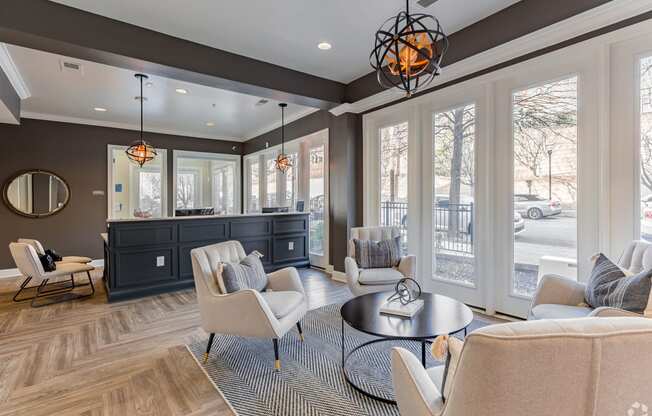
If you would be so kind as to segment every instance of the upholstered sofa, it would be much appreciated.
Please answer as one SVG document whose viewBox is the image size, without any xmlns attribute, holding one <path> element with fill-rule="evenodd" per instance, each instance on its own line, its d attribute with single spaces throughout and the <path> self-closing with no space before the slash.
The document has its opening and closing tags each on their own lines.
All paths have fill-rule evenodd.
<svg viewBox="0 0 652 416">
<path fill-rule="evenodd" d="M 602 317 L 613 316 L 640 316 L 639 314 L 608 307 L 602 307 L 594 309 L 584 303 L 585 284 L 556 275 L 544 275 L 540 282 L 532 302 L 528 316 L 529 320 L 546 319 L 575 318 L 590 316 L 598 316 Z M 652 245 L 645 241 L 633 241 L 628 246 L 617 263 L 620 268 L 629 273 L 635 274 L 652 268 Z M 652 292 L 644 315 L 652 318 Z"/>
<path fill-rule="evenodd" d="M 612 317 L 601 319 L 586 318 L 519 322 L 489 326 L 471 333 L 464 343 L 451 336 L 448 349 L 452 352 L 443 390 L 444 365 L 425 370 L 419 359 L 406 349 L 396 348 L 392 350 L 392 378 L 397 402 L 401 416 L 506 416 L 516 415 L 539 416 L 589 416 L 644 415 L 643 408 L 652 407 L 652 320 L 643 318 Z"/>
<path fill-rule="evenodd" d="M 407 255 L 402 257 L 398 266 L 393 268 L 360 269 L 355 259 L 355 247 L 352 239 L 378 241 L 390 239 L 400 236 L 400 230 L 395 227 L 359 227 L 351 229 L 351 238 L 348 242 L 348 257 L 345 258 L 345 271 L 348 285 L 352 293 L 356 296 L 372 293 L 393 290 L 397 282 L 405 277 L 416 279 L 416 256 L 412 255 Z"/>
<path fill-rule="evenodd" d="M 223 262 L 239 262 L 246 257 L 243 247 L 238 241 L 229 241 L 193 249 L 190 253 L 200 312 L 201 326 L 210 335 L 205 356 L 206 360 L 210 351 L 215 334 L 225 334 L 272 339 L 274 348 L 276 370 L 280 369 L 280 361 L 277 341 L 296 325 L 302 340 L 303 338 L 300 322 L 307 310 L 307 298 L 297 270 L 293 268 L 285 268 L 268 274 L 268 284 L 264 292 L 259 292 L 253 289 L 246 289 L 231 293 L 221 293 L 217 280 L 222 270 L 220 266 Z"/>
</svg>

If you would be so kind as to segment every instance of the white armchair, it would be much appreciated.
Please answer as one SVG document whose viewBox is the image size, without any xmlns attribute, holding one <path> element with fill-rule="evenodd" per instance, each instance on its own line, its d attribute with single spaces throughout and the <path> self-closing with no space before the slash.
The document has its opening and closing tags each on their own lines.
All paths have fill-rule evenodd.
<svg viewBox="0 0 652 416">
<path fill-rule="evenodd" d="M 351 229 L 351 240 L 348 241 L 348 256 L 345 260 L 345 271 L 348 285 L 352 293 L 356 296 L 372 293 L 393 290 L 396 283 L 401 279 L 406 277 L 416 279 L 416 256 L 412 255 L 403 256 L 397 268 L 368 269 L 360 269 L 355 259 L 355 250 L 353 239 L 379 241 L 394 238 L 400 235 L 400 230 L 395 227 L 361 227 Z"/>
<path fill-rule="evenodd" d="M 652 320 L 641 318 L 620 318 L 597 319 L 586 318 L 520 322 L 489 326 L 471 333 L 463 343 L 452 336 L 449 340 L 450 359 L 447 372 L 443 366 L 424 369 L 419 359 L 405 349 L 395 347 L 392 351 L 392 380 L 400 414 L 404 416 L 468 416 L 472 415 L 493 416 L 519 415 L 538 416 L 569 416 L 588 415 L 601 416 L 634 414 L 636 403 L 642 403 L 652 396 L 652 356 L 648 353 L 652 347 Z"/>
<path fill-rule="evenodd" d="M 94 295 L 95 290 L 90 272 L 95 269 L 92 265 L 79 263 L 64 263 L 60 262 L 56 264 L 56 270 L 46 272 L 41 263 L 36 250 L 32 244 L 15 242 L 9 244 L 10 251 L 16 265 L 20 272 L 25 278 L 19 289 L 13 297 L 13 301 L 20 302 L 31 300 L 31 307 L 40 307 L 74 299 L 89 297 Z M 81 285 L 75 282 L 75 273 L 86 273 L 89 282 Z M 67 293 L 83 286 L 90 286 L 90 291 L 86 293 Z M 30 289 L 35 289 L 35 294 L 31 296 L 25 296 L 23 292 Z M 57 280 L 61 277 L 70 275 L 70 280 L 49 282 L 53 280 Z M 28 286 L 31 280 L 41 281 L 38 285 Z"/>
<path fill-rule="evenodd" d="M 547 319 L 576 318 L 590 316 L 608 317 L 623 316 L 642 316 L 638 314 L 616 308 L 604 307 L 593 309 L 584 303 L 585 284 L 561 276 L 548 274 L 542 277 L 532 302 L 528 316 L 528 320 Z M 645 241 L 633 241 L 629 245 L 617 263 L 620 268 L 630 273 L 635 274 L 645 270 L 652 269 L 652 244 Z M 652 317 L 652 292 L 643 316 Z"/>
<path fill-rule="evenodd" d="M 295 324 L 303 341 L 303 336 L 300 322 L 307 310 L 307 298 L 296 268 L 286 268 L 268 274 L 269 282 L 265 292 L 248 289 L 226 294 L 221 293 L 216 280 L 221 272 L 220 262 L 239 262 L 246 257 L 243 247 L 238 241 L 230 241 L 197 248 L 191 251 L 192 264 L 200 311 L 201 327 L 210 334 L 204 360 L 207 360 L 215 334 L 228 334 L 249 337 L 272 338 L 275 355 L 275 369 L 280 370 L 278 342 Z"/>
</svg>

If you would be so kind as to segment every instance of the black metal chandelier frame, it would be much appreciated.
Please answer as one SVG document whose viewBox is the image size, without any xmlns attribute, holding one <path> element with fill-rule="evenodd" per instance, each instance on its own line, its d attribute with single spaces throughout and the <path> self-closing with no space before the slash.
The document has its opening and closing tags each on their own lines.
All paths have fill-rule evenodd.
<svg viewBox="0 0 652 416">
<path fill-rule="evenodd" d="M 409 0 L 406 0 L 406 10 L 393 17 L 387 19 L 376 33 L 374 47 L 370 55 L 370 63 L 376 72 L 379 84 L 385 88 L 391 88 L 395 87 L 405 91 L 408 97 L 415 93 L 418 89 L 427 86 L 434 78 L 440 74 L 442 60 L 449 46 L 449 41 L 438 19 L 431 15 L 421 13 L 409 14 Z M 428 64 L 415 74 L 410 74 L 410 68 L 402 69 L 400 60 L 402 48 L 410 48 L 416 55 L 417 59 L 427 60 Z M 409 39 L 414 39 L 421 35 L 427 35 L 432 49 L 432 54 L 428 53 L 421 48 L 417 48 Z M 388 54 L 393 55 L 396 59 L 399 66 L 397 75 L 392 74 L 387 67 L 386 61 Z M 436 25 L 436 29 L 429 29 L 426 24 L 430 19 Z"/>
</svg>

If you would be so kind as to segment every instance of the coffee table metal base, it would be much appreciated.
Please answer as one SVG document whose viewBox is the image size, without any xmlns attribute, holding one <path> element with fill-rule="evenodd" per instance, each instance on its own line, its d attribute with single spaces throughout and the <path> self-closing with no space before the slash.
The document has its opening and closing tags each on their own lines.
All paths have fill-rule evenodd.
<svg viewBox="0 0 652 416">
<path fill-rule="evenodd" d="M 426 345 L 432 344 L 432 341 L 428 339 L 409 339 L 397 337 L 388 337 L 371 340 L 357 346 L 347 353 L 345 349 L 345 323 L 343 318 L 342 320 L 341 337 L 342 355 L 342 369 L 343 375 L 347 383 L 357 391 L 367 397 L 386 403 L 395 405 L 397 401 L 376 395 L 365 390 L 350 379 L 346 368 L 346 364 L 349 359 L 354 353 L 363 348 L 370 345 L 383 342 L 402 341 L 412 341 L 421 343 L 421 362 L 424 368 L 426 367 Z M 464 338 L 467 334 L 467 328 L 464 329 L 458 332 L 464 332 Z"/>
</svg>

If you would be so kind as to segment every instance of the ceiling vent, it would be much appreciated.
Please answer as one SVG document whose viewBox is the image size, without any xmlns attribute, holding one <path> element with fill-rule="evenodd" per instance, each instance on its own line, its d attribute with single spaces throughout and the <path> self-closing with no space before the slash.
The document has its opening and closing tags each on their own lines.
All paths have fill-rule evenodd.
<svg viewBox="0 0 652 416">
<path fill-rule="evenodd" d="M 260 99 L 258 102 L 257 101 L 255 105 L 258 106 L 262 106 L 268 103 L 269 101 L 269 100 L 262 98 L 264 99 Z"/>
<path fill-rule="evenodd" d="M 83 66 L 79 63 L 74 62 L 70 61 L 62 61 L 64 60 L 60 61 L 60 67 L 62 72 L 71 72 L 78 73 L 83 75 Z"/>
<path fill-rule="evenodd" d="M 425 8 L 427 8 L 439 0 L 419 0 L 417 3 L 421 6 Z"/>
</svg>

